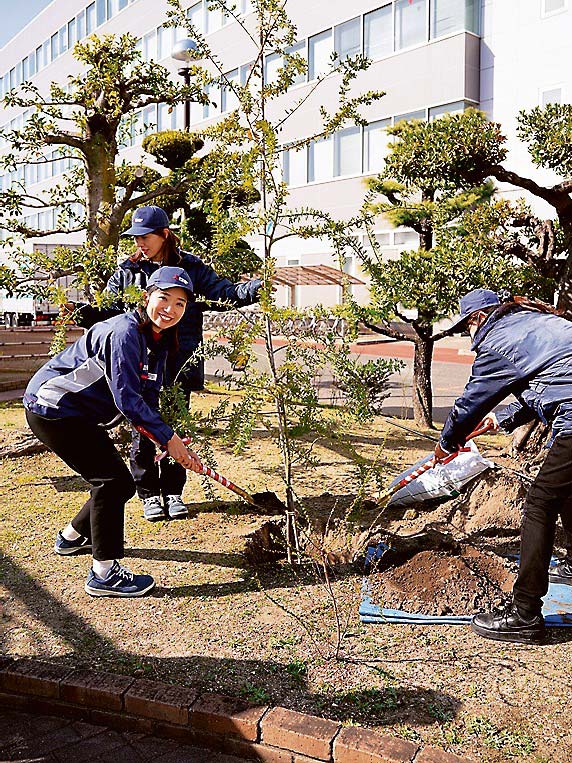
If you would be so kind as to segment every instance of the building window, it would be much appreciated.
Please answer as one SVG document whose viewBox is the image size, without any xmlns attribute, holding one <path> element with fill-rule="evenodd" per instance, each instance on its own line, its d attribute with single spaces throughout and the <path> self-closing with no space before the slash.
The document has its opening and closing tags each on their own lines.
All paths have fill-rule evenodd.
<svg viewBox="0 0 572 763">
<path fill-rule="evenodd" d="M 225 18 L 222 9 L 218 6 L 214 7 L 207 7 L 206 18 L 206 34 L 209 34 L 221 28 L 225 22 Z"/>
<path fill-rule="evenodd" d="M 306 41 L 301 41 L 289 47 L 285 51 L 286 55 L 291 56 L 301 56 L 307 64 L 307 56 Z M 291 84 L 291 87 L 302 83 L 306 81 L 306 72 L 300 72 L 295 75 Z"/>
<path fill-rule="evenodd" d="M 203 24 L 203 6 L 200 2 L 190 7 L 187 11 L 187 17 L 189 21 L 196 30 L 202 34 L 204 25 Z"/>
<path fill-rule="evenodd" d="M 396 50 L 405 48 L 425 42 L 427 40 L 426 25 L 426 6 L 427 0 L 396 0 L 395 5 L 395 46 Z"/>
<path fill-rule="evenodd" d="M 301 146 L 299 149 L 287 148 L 283 151 L 283 166 L 284 182 L 290 186 L 304 185 L 307 181 L 307 171 L 306 148 Z"/>
<path fill-rule="evenodd" d="M 241 66 L 239 69 L 239 77 L 241 86 L 245 86 L 249 78 L 254 65 L 253 61 Z"/>
<path fill-rule="evenodd" d="M 330 180 L 332 178 L 333 162 L 333 139 L 330 137 L 310 142 L 308 149 L 308 182 L 318 182 Z"/>
<path fill-rule="evenodd" d="M 60 29 L 58 34 L 59 40 L 59 53 L 60 55 L 67 51 L 68 47 L 68 41 L 67 24 Z"/>
<path fill-rule="evenodd" d="M 95 1 L 86 8 L 86 31 L 87 35 L 91 34 L 95 31 L 96 25 L 96 12 Z"/>
<path fill-rule="evenodd" d="M 203 104 L 203 119 L 217 116 L 219 114 L 220 100 L 221 95 L 220 90 L 220 86 L 216 83 L 212 83 L 205 88 L 205 93 L 209 100 L 207 104 Z"/>
<path fill-rule="evenodd" d="M 566 10 L 567 6 L 567 0 L 541 0 L 541 12 L 542 16 L 546 16 Z"/>
<path fill-rule="evenodd" d="M 174 129 L 174 111 L 170 104 L 164 103 L 158 103 L 157 120 L 157 131 L 159 132 Z"/>
<path fill-rule="evenodd" d="M 344 60 L 350 57 L 354 57 L 361 53 L 361 18 L 357 17 L 334 27 L 334 49 L 340 60 Z"/>
<path fill-rule="evenodd" d="M 80 40 L 84 38 L 86 34 L 85 23 L 85 12 L 81 11 L 76 18 L 77 36 L 77 40 Z"/>
<path fill-rule="evenodd" d="M 221 110 L 223 113 L 235 110 L 239 107 L 239 100 L 231 85 L 237 86 L 239 83 L 239 73 L 238 68 L 226 74 L 225 79 L 221 84 Z"/>
<path fill-rule="evenodd" d="M 275 84 L 278 80 L 279 69 L 282 67 L 282 59 L 280 55 L 276 53 L 265 56 L 265 84 Z"/>
<path fill-rule="evenodd" d="M 148 62 L 152 60 L 157 60 L 157 38 L 156 31 L 154 30 L 143 37 L 143 58 Z"/>
<path fill-rule="evenodd" d="M 128 4 L 128 0 L 119 0 L 118 3 L 118 9 L 119 11 L 125 8 Z"/>
<path fill-rule="evenodd" d="M 418 234 L 414 231 L 406 230 L 396 231 L 394 234 L 394 245 L 401 247 L 417 248 L 419 243 L 419 238 Z"/>
<path fill-rule="evenodd" d="M 104 24 L 106 20 L 106 0 L 96 0 L 96 22 L 97 26 Z"/>
<path fill-rule="evenodd" d="M 478 26 L 479 4 L 478 0 L 433 0 L 431 7 L 431 38 L 438 37 L 462 30 L 467 30 L 476 33 L 478 32 Z"/>
<path fill-rule="evenodd" d="M 72 20 L 68 22 L 67 26 L 68 48 L 73 48 L 73 47 L 77 41 L 77 37 L 76 20 L 74 17 Z"/>
<path fill-rule="evenodd" d="M 366 58 L 375 59 L 391 54 L 393 51 L 393 9 L 392 3 L 385 6 L 364 16 L 364 45 Z"/>
<path fill-rule="evenodd" d="M 406 113 L 394 116 L 394 124 L 396 124 L 400 121 L 426 120 L 427 116 L 425 109 L 415 111 Z"/>
<path fill-rule="evenodd" d="M 361 128 L 358 126 L 353 126 L 335 133 L 334 138 L 334 176 L 340 176 L 360 174 L 362 171 L 362 151 Z"/>
<path fill-rule="evenodd" d="M 107 19 L 111 19 L 115 15 L 116 15 L 119 9 L 118 6 L 118 0 L 107 0 Z"/>
<path fill-rule="evenodd" d="M 148 106 L 143 109 L 142 118 L 145 136 L 157 130 L 157 122 L 156 103 Z"/>
<path fill-rule="evenodd" d="M 332 34 L 331 29 L 309 38 L 309 53 L 308 76 L 309 80 L 312 80 L 327 72 L 330 68 L 332 49 Z"/>
<path fill-rule="evenodd" d="M 550 104 L 558 104 L 562 103 L 562 87 L 555 87 L 541 91 L 540 98 L 540 104 L 542 108 Z"/>
<path fill-rule="evenodd" d="M 437 107 L 433 107 L 429 109 L 429 122 L 445 114 L 453 114 L 462 113 L 465 109 L 465 104 L 463 100 L 456 102 Z M 424 117 L 418 117 L 423 119 Z"/>
<path fill-rule="evenodd" d="M 169 56 L 172 49 L 172 33 L 171 28 L 165 28 L 161 26 L 156 29 L 157 41 L 157 60 L 161 60 Z"/>
<path fill-rule="evenodd" d="M 383 170 L 386 158 L 389 152 L 390 137 L 385 130 L 391 123 L 391 119 L 383 119 L 371 123 L 364 127 L 363 142 L 363 151 L 364 157 L 363 164 L 365 173 L 376 173 Z"/>
</svg>

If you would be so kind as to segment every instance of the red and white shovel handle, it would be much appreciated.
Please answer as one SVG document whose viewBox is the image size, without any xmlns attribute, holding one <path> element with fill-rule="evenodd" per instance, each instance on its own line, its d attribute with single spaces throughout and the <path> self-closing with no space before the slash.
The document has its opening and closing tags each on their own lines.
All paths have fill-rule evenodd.
<svg viewBox="0 0 572 763">
<path fill-rule="evenodd" d="M 470 451 L 470 448 L 463 447 L 455 451 L 439 461 L 433 457 L 413 471 L 393 486 L 392 492 L 396 492 L 407 485 L 432 468 L 438 463 L 445 464 L 449 463 L 461 453 Z M 489 424 L 472 431 L 466 438 L 466 442 L 490 430 L 493 427 Z"/>
<path fill-rule="evenodd" d="M 201 474 L 209 477 L 241 497 L 247 502 L 254 505 L 255 503 L 254 498 L 246 491 L 229 480 L 225 477 L 206 465 L 201 464 Z M 155 463 L 161 460 L 169 453 L 164 449 L 154 457 Z M 141 427 L 136 427 L 136 429 L 157 443 L 156 440 L 148 431 Z M 185 437 L 181 441 L 188 446 L 191 442 L 191 438 Z"/>
</svg>

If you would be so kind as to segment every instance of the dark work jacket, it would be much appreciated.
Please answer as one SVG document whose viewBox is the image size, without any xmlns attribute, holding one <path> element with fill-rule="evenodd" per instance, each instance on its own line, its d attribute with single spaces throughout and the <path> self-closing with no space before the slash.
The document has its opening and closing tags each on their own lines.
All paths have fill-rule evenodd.
<svg viewBox="0 0 572 763">
<path fill-rule="evenodd" d="M 472 347 L 476 354 L 470 378 L 461 396 L 455 401 L 442 431 L 440 442 L 444 449 L 451 452 L 464 445 L 466 438 L 489 412 L 511 393 L 517 400 L 496 413 L 500 425 L 508 432 L 535 418 L 552 425 L 553 436 L 572 435 L 572 323 L 556 315 L 540 313 L 515 306 L 507 312 L 504 306 L 492 313 L 476 334 Z"/>
<path fill-rule="evenodd" d="M 257 302 L 261 281 L 257 279 L 235 284 L 228 279 L 221 277 L 198 257 L 181 251 L 181 262 L 177 264 L 187 272 L 192 282 L 195 295 L 203 297 L 207 300 L 226 304 L 226 306 L 197 301 L 189 300 L 185 313 L 178 326 L 179 351 L 167 370 L 167 383 L 172 383 L 175 376 L 188 359 L 202 344 L 203 328 L 203 312 L 207 310 L 225 310 L 230 306 L 241 307 Z M 109 280 L 106 289 L 114 294 L 120 294 L 128 286 L 135 285 L 142 289 L 146 288 L 148 277 L 161 266 L 141 258 L 137 263 L 127 259 L 118 268 Z M 97 322 L 123 311 L 123 306 L 119 301 L 112 309 L 99 309 L 89 305 L 81 305 L 78 325 L 87 328 Z M 200 359 L 185 371 L 186 389 L 199 390 L 204 388 L 204 360 Z"/>
<path fill-rule="evenodd" d="M 97 323 L 75 342 L 50 360 L 36 372 L 28 384 L 24 398 L 24 408 L 38 415 L 51 419 L 80 417 L 97 424 L 112 426 L 123 416 L 132 424 L 144 427 L 164 446 L 173 435 L 173 429 L 165 423 L 158 412 L 159 397 L 168 350 L 166 340 L 155 342 L 139 329 L 140 319 L 136 311 Z"/>
</svg>

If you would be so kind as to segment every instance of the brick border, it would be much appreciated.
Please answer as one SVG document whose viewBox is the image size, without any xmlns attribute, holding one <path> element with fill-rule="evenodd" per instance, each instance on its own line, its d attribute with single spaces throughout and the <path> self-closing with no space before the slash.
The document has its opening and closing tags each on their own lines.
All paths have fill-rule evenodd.
<svg viewBox="0 0 572 763">
<path fill-rule="evenodd" d="M 199 695 L 194 689 L 111 673 L 80 670 L 27 658 L 15 659 L 0 657 L 0 705 L 35 713 L 68 717 L 122 730 L 172 738 L 199 747 L 265 763 L 473 763 L 469 760 L 433 747 L 421 747 L 408 741 L 360 727 L 343 727 L 339 722 L 293 711 L 282 707 L 254 706 L 241 699 L 209 693 Z"/>
</svg>

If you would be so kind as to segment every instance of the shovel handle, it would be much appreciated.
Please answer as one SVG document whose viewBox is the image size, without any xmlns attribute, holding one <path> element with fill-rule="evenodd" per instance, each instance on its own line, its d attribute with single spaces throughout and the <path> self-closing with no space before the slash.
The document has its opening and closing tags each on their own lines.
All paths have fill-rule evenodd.
<svg viewBox="0 0 572 763">
<path fill-rule="evenodd" d="M 394 493 L 404 487 L 435 466 L 438 461 L 433 457 L 413 471 L 401 480 L 392 488 L 391 492 Z M 467 436 L 466 442 L 490 430 L 492 426 L 489 424 L 476 429 Z M 461 452 L 466 452 L 470 449 L 464 447 L 455 451 L 444 458 L 438 463 L 446 464 L 452 461 Z"/>
<path fill-rule="evenodd" d="M 201 474 L 209 477 L 241 497 L 249 504 L 256 505 L 254 498 L 246 491 L 229 480 L 225 477 L 206 465 L 201 464 Z M 146 436 L 154 442 L 158 443 L 151 433 L 142 427 L 136 426 L 137 431 Z M 157 462 L 164 458 L 167 454 L 167 450 L 163 448 L 162 452 L 156 455 L 154 460 Z M 185 445 L 191 444 L 191 438 L 185 437 L 181 439 Z"/>
<path fill-rule="evenodd" d="M 249 503 L 253 505 L 255 504 L 254 498 L 246 491 L 229 480 L 225 477 L 206 465 L 202 465 L 202 474 L 207 476 L 216 481 L 223 486 L 240 496 Z"/>
</svg>

